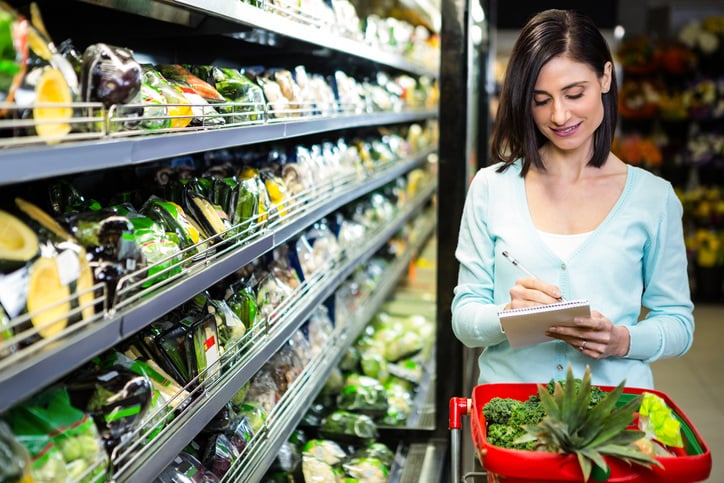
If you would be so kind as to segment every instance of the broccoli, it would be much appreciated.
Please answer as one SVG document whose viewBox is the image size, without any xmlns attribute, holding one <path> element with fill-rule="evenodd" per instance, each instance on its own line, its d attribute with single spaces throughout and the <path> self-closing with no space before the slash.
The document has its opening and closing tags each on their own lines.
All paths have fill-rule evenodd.
<svg viewBox="0 0 724 483">
<path fill-rule="evenodd" d="M 483 415 L 485 416 L 487 424 L 508 424 L 513 410 L 515 408 L 524 404 L 516 399 L 509 398 L 493 397 L 483 406 Z"/>
<path fill-rule="evenodd" d="M 543 417 L 545 413 L 544 409 L 538 398 L 531 397 L 527 400 L 519 405 L 514 405 L 511 410 L 511 415 L 508 424 L 512 426 L 516 426 L 537 424 Z"/>
<path fill-rule="evenodd" d="M 544 414 L 544 409 L 537 396 L 531 396 L 525 401 L 520 401 L 516 399 L 495 397 L 490 399 L 483 407 L 483 414 L 486 418 L 487 428 L 487 439 L 490 444 L 506 448 L 514 449 L 533 450 L 535 446 L 535 441 L 522 444 L 514 444 L 515 440 L 526 433 L 524 425 L 536 424 L 541 420 Z"/>
<path fill-rule="evenodd" d="M 510 425 L 494 423 L 488 426 L 487 433 L 487 439 L 490 444 L 501 447 L 512 449 L 533 450 L 535 447 L 535 441 L 516 445 L 515 440 L 527 432 L 521 426 L 515 427 Z"/>
</svg>

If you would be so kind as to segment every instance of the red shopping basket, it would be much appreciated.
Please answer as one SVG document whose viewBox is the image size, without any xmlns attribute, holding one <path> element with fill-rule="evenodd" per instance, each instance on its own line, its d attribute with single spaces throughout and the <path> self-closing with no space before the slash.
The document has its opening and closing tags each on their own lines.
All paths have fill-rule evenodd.
<svg viewBox="0 0 724 483">
<path fill-rule="evenodd" d="M 460 416 L 467 412 L 471 414 L 471 428 L 473 443 L 486 473 L 488 483 L 539 483 L 577 482 L 584 481 L 577 459 L 574 455 L 508 449 L 489 444 L 486 437 L 485 420 L 482 411 L 485 404 L 494 397 L 512 398 L 524 401 L 537 392 L 538 384 L 501 383 L 477 385 L 473 391 L 472 400 L 463 398 L 452 398 L 450 402 L 450 429 L 457 432 L 460 428 Z M 606 481 L 610 483 L 685 483 L 702 481 L 708 478 L 711 470 L 711 453 L 700 434 L 683 411 L 664 393 L 655 390 L 631 388 L 624 388 L 624 394 L 639 394 L 645 391 L 660 396 L 672 410 L 681 423 L 683 439 L 686 445 L 676 456 L 656 457 L 663 466 L 649 469 L 639 465 L 631 465 L 621 460 L 607 457 L 610 473 Z M 461 481 L 457 473 L 458 447 L 454 440 L 451 446 L 453 464 L 453 481 Z M 601 387 L 609 392 L 614 387 Z"/>
</svg>

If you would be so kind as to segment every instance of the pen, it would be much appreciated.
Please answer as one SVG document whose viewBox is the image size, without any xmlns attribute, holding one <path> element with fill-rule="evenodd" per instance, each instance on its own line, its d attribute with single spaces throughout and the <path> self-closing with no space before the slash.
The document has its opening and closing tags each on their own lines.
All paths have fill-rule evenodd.
<svg viewBox="0 0 724 483">
<path fill-rule="evenodd" d="M 530 277 L 538 279 L 538 277 L 531 272 L 516 259 L 505 250 L 501 254 L 507 259 L 515 266 Z M 564 298 L 562 296 L 557 299 L 560 301 L 564 301 Z"/>
</svg>

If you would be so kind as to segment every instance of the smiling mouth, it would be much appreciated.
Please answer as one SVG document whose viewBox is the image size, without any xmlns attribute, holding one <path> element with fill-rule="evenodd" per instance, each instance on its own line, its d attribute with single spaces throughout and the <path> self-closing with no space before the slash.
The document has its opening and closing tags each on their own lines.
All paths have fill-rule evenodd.
<svg viewBox="0 0 724 483">
<path fill-rule="evenodd" d="M 581 124 L 582 123 L 578 123 L 578 124 L 564 128 L 556 129 L 552 129 L 553 132 L 560 136 L 566 136 L 574 133 L 578 128 Z"/>
</svg>

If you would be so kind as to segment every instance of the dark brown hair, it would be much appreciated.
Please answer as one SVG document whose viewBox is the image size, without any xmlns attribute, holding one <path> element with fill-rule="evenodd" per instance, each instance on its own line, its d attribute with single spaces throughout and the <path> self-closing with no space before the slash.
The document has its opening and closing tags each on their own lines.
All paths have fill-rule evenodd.
<svg viewBox="0 0 724 483">
<path fill-rule="evenodd" d="M 523 159 L 522 175 L 526 174 L 531 163 L 540 169 L 544 169 L 538 150 L 547 141 L 534 123 L 531 110 L 533 91 L 542 67 L 552 58 L 564 54 L 575 61 L 587 64 L 601 77 L 604 73 L 605 64 L 613 61 L 609 46 L 600 31 L 589 17 L 573 10 L 548 9 L 537 14 L 526 23 L 514 45 L 506 71 L 491 140 L 491 161 L 505 163 L 498 171 L 502 171 L 519 158 Z M 609 154 L 617 122 L 617 109 L 618 95 L 615 75 L 612 71 L 610 90 L 602 96 L 604 111 L 603 121 L 594 134 L 594 152 L 589 164 L 598 168 L 604 164 Z"/>
</svg>

